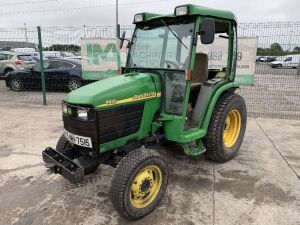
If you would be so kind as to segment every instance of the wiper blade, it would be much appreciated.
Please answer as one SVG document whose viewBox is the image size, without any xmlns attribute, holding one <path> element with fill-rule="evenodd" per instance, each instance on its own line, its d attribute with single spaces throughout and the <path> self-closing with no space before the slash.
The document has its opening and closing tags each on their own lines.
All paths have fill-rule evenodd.
<svg viewBox="0 0 300 225">
<path fill-rule="evenodd" d="M 162 18 L 161 20 L 162 22 L 169 30 L 180 43 L 187 49 L 189 48 L 180 40 L 180 39 L 169 26 Z"/>
</svg>

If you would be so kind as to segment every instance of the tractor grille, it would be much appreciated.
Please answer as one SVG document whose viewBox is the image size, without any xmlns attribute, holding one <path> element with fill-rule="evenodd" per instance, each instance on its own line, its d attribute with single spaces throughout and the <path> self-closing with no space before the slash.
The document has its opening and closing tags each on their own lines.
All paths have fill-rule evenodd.
<svg viewBox="0 0 300 225">
<path fill-rule="evenodd" d="M 97 113 L 99 133 L 99 144 L 105 143 L 111 141 L 136 133 L 139 130 L 144 108 L 144 103 L 138 103 L 140 104 L 128 105 L 106 110 L 98 111 Z"/>
<path fill-rule="evenodd" d="M 64 128 L 71 133 L 83 136 L 92 138 L 93 149 L 98 150 L 98 145 L 124 137 L 135 133 L 139 130 L 144 108 L 144 103 L 134 104 L 135 105 L 121 106 L 116 108 L 98 111 L 95 116 L 93 109 L 89 113 L 89 118 L 93 118 L 88 121 L 81 120 L 76 117 L 77 111 L 77 107 L 73 105 L 69 105 L 72 109 L 72 115 L 63 115 Z"/>
<path fill-rule="evenodd" d="M 97 150 L 98 148 L 98 133 L 97 124 L 95 120 L 89 121 L 83 121 L 78 119 L 71 116 L 69 116 L 63 115 L 63 118 L 64 128 L 68 131 L 74 134 L 80 135 L 81 136 L 90 137 L 92 140 L 93 149 Z"/>
</svg>

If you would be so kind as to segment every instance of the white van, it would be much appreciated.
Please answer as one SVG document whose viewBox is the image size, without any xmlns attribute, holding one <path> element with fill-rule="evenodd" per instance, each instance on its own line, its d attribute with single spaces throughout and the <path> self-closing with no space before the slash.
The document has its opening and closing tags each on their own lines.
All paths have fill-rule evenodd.
<svg viewBox="0 0 300 225">
<path fill-rule="evenodd" d="M 298 68 L 300 61 L 300 55 L 287 55 L 283 60 L 279 60 L 271 62 L 270 65 L 273 68 Z"/>
</svg>

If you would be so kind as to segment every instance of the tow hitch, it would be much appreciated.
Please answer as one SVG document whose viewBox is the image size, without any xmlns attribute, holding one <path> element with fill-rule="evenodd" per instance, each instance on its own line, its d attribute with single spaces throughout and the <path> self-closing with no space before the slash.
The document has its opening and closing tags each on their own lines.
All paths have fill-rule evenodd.
<svg viewBox="0 0 300 225">
<path fill-rule="evenodd" d="M 50 169 L 51 172 L 61 175 L 72 183 L 77 183 L 82 182 L 85 180 L 84 176 L 96 170 L 101 163 L 105 163 L 111 156 L 111 152 L 99 154 L 95 152 L 89 152 L 75 145 L 71 147 L 64 149 L 63 152 L 55 150 L 55 149 L 48 147 L 42 152 L 43 161 L 46 163 L 46 167 Z"/>
</svg>

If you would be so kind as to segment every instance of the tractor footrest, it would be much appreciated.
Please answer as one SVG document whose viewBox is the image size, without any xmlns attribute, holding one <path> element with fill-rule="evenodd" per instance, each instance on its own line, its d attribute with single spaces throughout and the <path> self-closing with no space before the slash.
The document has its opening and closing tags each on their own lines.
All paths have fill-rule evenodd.
<svg viewBox="0 0 300 225">
<path fill-rule="evenodd" d="M 84 181 L 84 168 L 71 160 L 71 159 L 67 157 L 61 153 L 53 149 L 48 147 L 42 152 L 43 160 L 54 172 L 55 173 L 57 173 L 61 175 L 72 183 L 78 183 Z"/>
<path fill-rule="evenodd" d="M 182 148 L 183 147 L 185 154 L 192 156 L 197 156 L 204 153 L 206 150 L 206 149 L 203 144 L 201 140 L 199 139 L 195 141 L 195 146 L 190 146 L 189 143 L 181 143 Z"/>
</svg>

